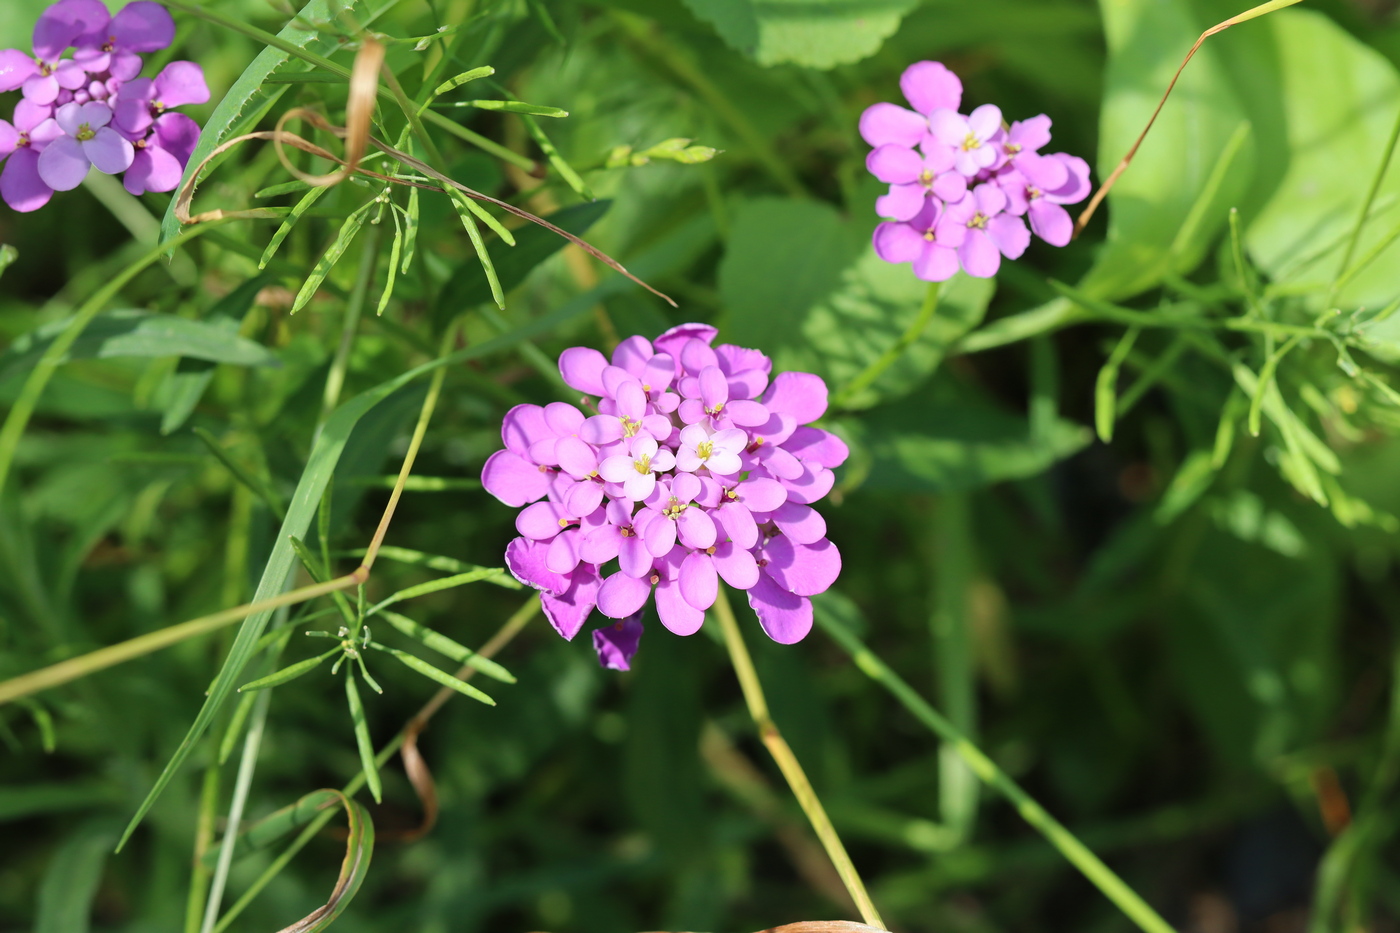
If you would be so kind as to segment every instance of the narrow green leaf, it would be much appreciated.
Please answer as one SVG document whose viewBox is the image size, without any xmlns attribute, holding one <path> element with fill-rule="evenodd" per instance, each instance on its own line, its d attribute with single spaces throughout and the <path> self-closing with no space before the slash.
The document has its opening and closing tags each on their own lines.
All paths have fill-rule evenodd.
<svg viewBox="0 0 1400 933">
<path fill-rule="evenodd" d="M 284 182 L 261 189 L 253 194 L 253 199 L 265 199 L 303 190 L 309 187 L 307 182 L 298 179 L 292 181 Z"/>
<path fill-rule="evenodd" d="M 403 257 L 399 272 L 407 274 L 415 254 L 417 234 L 420 222 L 419 209 L 419 189 L 414 187 L 409 189 L 408 203 L 404 213 L 405 228 L 404 232 Z"/>
<path fill-rule="evenodd" d="M 323 582 L 327 579 L 326 572 L 322 563 L 309 549 L 301 539 L 292 536 L 290 540 L 295 553 L 314 581 L 318 583 Z"/>
<path fill-rule="evenodd" d="M 1156 521 L 1162 524 L 1168 524 L 1197 501 L 1206 491 L 1214 480 L 1217 470 L 1210 451 L 1198 450 L 1192 452 L 1181 464 L 1161 500 L 1154 514 Z"/>
<path fill-rule="evenodd" d="M 278 227 L 258 262 L 258 269 L 264 269 L 275 254 L 282 243 L 300 219 L 330 188 L 329 186 L 318 186 L 310 189 L 296 205 L 292 208 L 291 212 Z"/>
<path fill-rule="evenodd" d="M 399 266 L 404 237 L 397 207 L 390 211 L 395 227 L 387 269 L 386 283 L 380 297 L 375 316 L 382 316 L 392 297 L 399 272 Z"/>
<path fill-rule="evenodd" d="M 491 706 L 496 706 L 495 701 L 488 695 L 469 684 L 406 652 L 391 648 L 380 648 L 413 670 L 468 697 L 472 698 Z"/>
<path fill-rule="evenodd" d="M 248 692 L 239 698 L 219 746 L 217 761 L 221 768 L 231 757 L 238 745 L 257 696 L 256 692 Z M 209 867 L 213 868 L 215 863 L 211 862 Z"/>
<path fill-rule="evenodd" d="M 1127 357 L 1140 332 L 1140 328 L 1134 327 L 1127 330 L 1114 348 L 1105 364 L 1100 370 L 1096 381 L 1095 404 L 1095 420 L 1097 433 L 1101 441 L 1108 443 L 1112 440 L 1116 418 L 1117 380 L 1122 363 Z"/>
<path fill-rule="evenodd" d="M 453 189 L 449 192 L 459 214 L 465 209 L 469 211 L 484 223 L 508 245 L 512 246 L 516 244 L 514 235 L 483 207 L 473 199 L 468 197 L 462 192 Z M 465 227 L 467 219 L 463 216 L 463 222 Z"/>
<path fill-rule="evenodd" d="M 569 116 L 569 112 L 559 108 L 511 100 L 500 100 L 478 99 L 463 103 L 478 109 L 557 118 L 563 118 Z"/>
<path fill-rule="evenodd" d="M 18 250 L 13 246 L 6 244 L 0 244 L 0 276 L 12 264 L 18 259 Z"/>
<path fill-rule="evenodd" d="M 396 629 L 442 655 L 461 664 L 469 665 L 489 677 L 507 683 L 517 683 L 516 678 L 501 665 L 480 655 L 450 638 L 413 620 L 391 610 L 383 610 L 380 614 Z"/>
<path fill-rule="evenodd" d="M 435 555 L 415 550 L 394 546 L 382 546 L 378 553 L 379 557 L 402 563 L 458 574 L 496 570 L 499 568 L 486 568 L 442 555 Z M 344 556 L 364 557 L 366 549 L 359 549 L 345 552 Z M 503 581 L 499 584 L 510 589 L 520 589 L 520 584 L 512 579 L 509 583 Z"/>
<path fill-rule="evenodd" d="M 490 578 L 508 579 L 515 582 L 503 568 L 479 568 L 471 571 L 417 585 L 394 593 L 379 602 L 366 613 L 366 617 L 375 615 L 384 608 L 395 603 L 447 589 Z"/>
<path fill-rule="evenodd" d="M 358 749 L 366 782 L 376 802 L 382 802 L 382 786 L 375 759 L 373 745 L 370 737 L 362 703 L 355 684 L 353 672 L 347 668 L 345 675 L 346 694 Z"/>
<path fill-rule="evenodd" d="M 367 210 L 374 203 L 371 201 L 352 212 L 343 223 L 335 239 L 319 259 L 302 285 L 294 301 L 290 314 L 295 314 L 307 304 L 319 289 L 323 281 L 341 258 L 364 224 Z"/>
<path fill-rule="evenodd" d="M 452 201 L 466 230 L 490 289 L 492 299 L 500 308 L 504 309 L 504 294 L 493 262 L 471 212 L 462 208 L 462 198 L 453 193 Z"/>
<path fill-rule="evenodd" d="M 240 692 L 249 692 L 276 687 L 298 678 L 314 669 L 335 654 L 342 652 L 342 648 L 338 645 L 321 654 L 290 665 L 265 677 L 249 682 L 238 688 Z"/>
</svg>

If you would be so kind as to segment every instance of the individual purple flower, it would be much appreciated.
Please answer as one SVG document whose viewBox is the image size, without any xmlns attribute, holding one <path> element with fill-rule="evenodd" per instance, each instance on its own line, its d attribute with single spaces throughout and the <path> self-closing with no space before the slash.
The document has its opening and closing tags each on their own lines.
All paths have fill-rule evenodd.
<svg viewBox="0 0 1400 933">
<path fill-rule="evenodd" d="M 1013 169 L 1041 189 L 1052 189 L 1061 187 L 1067 179 L 1065 167 L 1059 160 L 1038 154 L 1038 150 L 1049 143 L 1051 122 L 1048 116 L 1042 114 L 1027 120 L 1013 123 L 1006 132 L 1001 147 L 1006 159 L 1004 166 Z"/>
<path fill-rule="evenodd" d="M 1073 222 L 1069 214 L 1061 205 L 1077 203 L 1087 196 L 1090 190 L 1089 167 L 1083 159 L 1062 153 L 1055 153 L 1041 158 L 1041 162 L 1059 165 L 1063 168 L 1062 183 L 1053 189 L 1043 189 L 1018 171 L 1004 171 L 998 174 L 996 182 L 1007 195 L 1008 203 L 1006 210 L 1014 215 L 1027 215 L 1032 232 L 1051 245 L 1064 246 L 1071 240 L 1073 229 Z"/>
<path fill-rule="evenodd" d="M 173 190 L 178 184 L 197 143 L 200 131 L 197 123 L 186 115 L 166 112 L 155 120 L 148 134 L 134 142 L 135 155 L 123 178 L 123 185 L 130 194 L 139 195 L 145 192 L 165 192 Z"/>
<path fill-rule="evenodd" d="M 115 128 L 131 136 L 143 135 L 154 121 L 168 109 L 184 105 L 205 103 L 210 99 L 210 93 L 200 65 L 187 61 L 170 62 L 154 79 L 138 79 L 125 81 L 116 92 L 113 107 Z"/>
<path fill-rule="evenodd" d="M 958 248 L 963 242 L 961 231 L 949 226 L 939 227 L 939 218 L 946 211 L 941 207 L 942 202 L 932 197 L 926 197 L 919 213 L 905 222 L 884 222 L 876 227 L 873 238 L 875 251 L 880 258 L 891 263 L 912 263 L 915 275 L 924 281 L 941 282 L 951 278 L 959 269 Z"/>
<path fill-rule="evenodd" d="M 637 651 L 643 628 L 640 612 L 627 618 L 594 630 L 592 634 L 593 644 L 601 666 L 607 669 L 622 671 L 630 671 L 630 661 Z"/>
<path fill-rule="evenodd" d="M 810 596 L 830 586 L 840 565 L 839 551 L 825 538 L 826 523 L 810 505 L 828 492 L 848 450 L 838 438 L 810 424 L 825 415 L 828 391 L 819 376 L 785 372 L 770 380 L 771 360 L 757 350 L 713 344 L 715 328 L 693 323 L 672 329 L 651 342 L 635 337 L 622 342 L 609 359 L 589 348 L 570 348 L 560 356 L 560 372 L 568 385 L 597 398 L 580 400 L 599 414 L 586 419 L 573 405 L 518 406 L 506 414 L 501 432 L 505 448 L 491 455 L 482 469 L 483 486 L 504 503 L 522 509 L 515 524 L 520 535 L 507 549 L 507 565 L 518 578 L 541 591 L 546 614 L 563 637 L 573 638 L 594 606 L 611 618 L 629 620 L 654 596 L 660 621 L 672 632 L 688 636 L 699 629 L 722 580 L 747 592 L 765 630 L 782 642 L 798 640 L 810 626 Z M 630 625 L 596 631 L 594 640 L 604 666 L 627 664 L 635 648 Z"/>
<path fill-rule="evenodd" d="M 91 166 L 108 175 L 124 171 L 133 163 L 134 151 L 133 144 L 108 125 L 112 117 L 112 110 L 103 102 L 90 102 L 85 104 L 70 103 L 58 108 L 54 118 L 64 134 L 49 144 L 40 155 L 38 161 L 38 174 L 48 186 L 57 191 L 71 190 L 80 184 Z"/>
<path fill-rule="evenodd" d="M 997 185 L 985 183 L 976 187 L 960 201 L 948 207 L 938 222 L 940 238 L 949 243 L 956 242 L 959 262 L 968 274 L 977 277 L 991 277 L 997 273 L 1002 255 L 1012 259 L 1020 258 L 1029 243 L 1029 233 L 1020 217 L 1004 213 L 1008 200 L 1005 192 Z"/>
<path fill-rule="evenodd" d="M 175 29 L 173 20 L 166 8 L 152 0 L 133 0 L 114 16 L 101 22 L 74 42 L 79 47 L 74 60 L 90 73 L 108 73 L 117 80 L 125 81 L 135 78 L 141 70 L 142 62 L 139 53 L 148 53 L 166 48 L 173 41 Z"/>
<path fill-rule="evenodd" d="M 51 115 L 52 108 L 23 99 L 16 106 L 13 124 L 0 120 L 0 161 L 5 162 L 0 174 L 0 197 L 13 209 L 19 212 L 30 212 L 44 206 L 52 196 L 54 190 L 45 183 L 38 173 L 38 157 L 45 147 L 63 132 Z"/>
<path fill-rule="evenodd" d="M 78 63 L 70 59 L 61 61 L 62 53 L 110 17 L 105 6 L 97 0 L 61 0 L 40 14 L 33 31 L 32 56 L 19 49 L 0 50 L 0 91 L 22 90 L 26 99 L 40 105 L 53 104 L 63 91 L 72 92 L 89 84 L 88 72 Z"/>
<path fill-rule="evenodd" d="M 910 220 L 922 210 L 926 196 L 931 194 L 944 202 L 957 201 L 967 192 L 967 178 L 955 169 L 955 157 L 952 149 L 934 140 L 926 140 L 920 152 L 895 145 L 886 145 L 875 148 L 867 157 L 867 169 L 878 179 L 891 185 L 889 193 L 876 201 L 876 210 L 879 215 L 897 220 Z"/>
<path fill-rule="evenodd" d="M 953 150 L 955 167 L 958 172 L 970 178 L 997 163 L 1003 155 L 993 141 L 1002 130 L 1002 113 L 996 105 L 983 104 L 966 117 L 949 108 L 939 109 L 931 115 L 929 121 L 932 134 L 937 140 Z"/>
</svg>

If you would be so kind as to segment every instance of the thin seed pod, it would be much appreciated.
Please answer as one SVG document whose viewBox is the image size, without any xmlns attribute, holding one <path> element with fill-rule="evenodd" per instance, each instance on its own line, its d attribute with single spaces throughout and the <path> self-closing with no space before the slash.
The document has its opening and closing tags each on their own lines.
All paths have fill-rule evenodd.
<svg viewBox="0 0 1400 933">
<path fill-rule="evenodd" d="M 291 665 L 265 677 L 247 683 L 239 688 L 239 692 L 250 692 L 279 686 L 302 676 L 319 666 L 333 655 L 341 651 L 341 646 L 337 646 L 321 654 L 304 660 Z"/>
<path fill-rule="evenodd" d="M 507 683 L 516 683 L 517 679 L 498 663 L 485 658 L 454 640 L 409 618 L 390 610 L 385 610 L 380 613 L 395 629 L 421 643 L 426 647 L 450 659 L 469 666 L 494 679 Z"/>
<path fill-rule="evenodd" d="M 362 766 L 362 772 L 373 797 L 377 803 L 382 801 L 382 786 L 362 704 L 354 679 L 353 671 L 347 668 L 345 676 L 345 686 L 348 704 Z"/>
<path fill-rule="evenodd" d="M 359 233 L 367 217 L 367 209 L 373 205 L 375 201 L 370 201 L 353 212 L 345 219 L 336 238 L 317 262 L 299 290 L 289 313 L 294 315 L 308 303 Z"/>
<path fill-rule="evenodd" d="M 1097 434 L 1105 444 L 1112 440 L 1115 425 L 1117 400 L 1116 387 L 1119 372 L 1123 363 L 1140 333 L 1140 328 L 1134 327 L 1126 331 L 1099 372 L 1096 382 L 1095 403 L 1095 421 Z"/>
</svg>

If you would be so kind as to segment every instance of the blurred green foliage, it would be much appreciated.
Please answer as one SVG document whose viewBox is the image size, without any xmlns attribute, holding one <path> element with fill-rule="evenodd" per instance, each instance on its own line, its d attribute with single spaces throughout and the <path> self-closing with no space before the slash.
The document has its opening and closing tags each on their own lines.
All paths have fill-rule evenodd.
<svg viewBox="0 0 1400 933">
<path fill-rule="evenodd" d="M 526 597 L 496 573 L 515 516 L 473 484 L 510 405 L 568 397 L 550 363 L 559 351 L 702 319 L 841 390 L 918 319 L 926 288 L 870 250 L 875 195 L 855 121 L 871 102 L 899 99 L 898 74 L 912 61 L 936 57 L 963 75 L 966 103 L 998 102 L 1009 119 L 1051 114 L 1057 150 L 1090 155 L 1102 180 L 1131 144 L 1199 31 L 1240 11 L 1222 0 L 668 0 L 315 0 L 296 20 L 283 2 L 220 0 L 209 8 L 349 68 L 362 26 L 389 37 L 387 65 L 415 103 L 471 68 L 495 68 L 427 105 L 432 154 L 385 95 L 374 132 L 466 185 L 550 217 L 680 302 L 675 310 L 536 226 L 513 227 L 514 247 L 484 230 L 489 275 L 463 226 L 481 223 L 441 194 L 357 179 L 307 195 L 264 143 L 244 143 L 206 173 L 195 210 L 276 207 L 276 218 L 228 222 L 140 271 L 54 368 L 0 497 L 0 681 L 214 611 L 354 568 L 377 524 L 433 377 L 413 369 L 453 349 L 422 450 L 364 597 L 369 604 L 455 573 L 482 579 L 397 602 L 404 625 L 370 619 L 375 639 L 398 651 L 483 646 Z M 818 612 L 855 632 L 1181 930 L 1393 930 L 1400 921 L 1399 486 L 1400 165 L 1374 186 L 1400 113 L 1400 26 L 1390 5 L 1329 0 L 1249 22 L 1207 42 L 1098 218 L 1065 250 L 1036 245 L 992 282 L 959 277 L 945 286 L 933 320 L 887 370 L 826 419 L 853 447 L 825 513 L 846 567 Z M 838 882 L 757 740 L 713 624 L 686 640 L 650 623 L 630 674 L 600 671 L 585 637 L 566 644 L 536 618 L 496 659 L 518 682 L 481 681 L 497 707 L 453 699 L 416 743 L 436 783 L 436 826 L 417 838 L 423 803 L 396 755 L 380 761 L 373 864 L 337 930 L 746 930 L 851 913 Z M 273 831 L 307 826 L 318 789 L 363 780 L 360 750 L 384 749 L 438 685 L 372 650 L 359 730 L 325 665 L 268 691 L 230 692 L 328 647 L 299 635 L 356 619 L 354 590 L 202 637 L 0 708 L 0 929 L 199 930 L 229 806 L 258 828 L 233 852 L 223 908 L 259 889 L 228 929 L 278 929 L 322 905 L 340 873 L 345 839 L 326 829 L 281 868 Z M 775 719 L 806 767 L 887 920 L 898 930 L 1126 930 L 1130 922 L 818 630 L 793 648 L 770 644 L 741 613 Z M 1 211 L 0 311 L 0 397 L 8 408 L 79 305 L 176 229 L 165 194 L 131 201 L 98 180 L 27 216 Z M 347 85 L 337 73 L 224 26 L 180 14 L 174 57 L 202 64 L 215 98 L 199 109 L 203 151 L 302 105 L 343 123 Z M 181 766 L 120 855 L 108 853 L 206 703 Z M 0 3 L 0 47 L 24 47 L 41 0 Z M 534 120 L 471 100 L 520 100 L 570 114 Z"/>
</svg>

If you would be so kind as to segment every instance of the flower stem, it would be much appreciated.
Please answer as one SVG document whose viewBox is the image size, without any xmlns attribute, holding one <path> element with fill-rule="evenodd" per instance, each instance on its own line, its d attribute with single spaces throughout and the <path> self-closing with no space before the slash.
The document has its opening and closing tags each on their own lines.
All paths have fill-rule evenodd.
<svg viewBox="0 0 1400 933">
<path fill-rule="evenodd" d="M 1074 866 L 1145 933 L 1175 933 L 1172 927 L 1129 886 L 1074 835 L 1051 815 L 950 722 L 936 711 L 903 680 L 841 624 L 818 609 L 817 620 L 866 675 L 886 688 L 919 720 L 953 749 L 982 781 L 1009 800 L 1024 820 L 1037 830 Z"/>
<path fill-rule="evenodd" d="M 1366 197 L 1363 202 L 1342 258 L 1328 292 L 1326 304 L 1330 307 L 1341 289 L 1354 273 L 1349 267 L 1372 207 L 1384 178 L 1400 137 L 1400 114 L 1397 114 L 1397 119 Z"/>
<path fill-rule="evenodd" d="M 937 310 L 941 283 L 931 282 L 926 292 L 923 304 L 917 317 L 895 343 L 839 391 L 831 400 L 832 407 L 847 407 L 853 399 L 875 382 L 906 350 L 922 336 Z"/>
<path fill-rule="evenodd" d="M 763 742 L 776 762 L 835 867 L 842 881 L 858 908 L 864 922 L 882 931 L 886 928 L 851 860 L 803 769 L 771 717 L 760 682 L 722 585 L 714 607 L 737 676 L 748 708 Z"/>
</svg>

